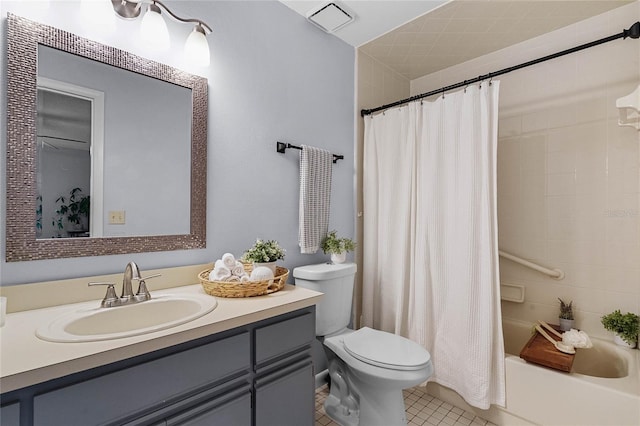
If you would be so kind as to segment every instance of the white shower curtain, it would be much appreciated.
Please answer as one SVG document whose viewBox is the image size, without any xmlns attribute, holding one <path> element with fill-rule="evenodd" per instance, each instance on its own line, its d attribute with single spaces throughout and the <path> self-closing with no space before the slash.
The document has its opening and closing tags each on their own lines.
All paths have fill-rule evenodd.
<svg viewBox="0 0 640 426">
<path fill-rule="evenodd" d="M 485 409 L 491 404 L 504 405 L 504 352 L 502 335 L 499 286 L 496 198 L 496 161 L 499 82 L 494 81 L 442 96 L 432 102 L 415 102 L 365 119 L 364 175 L 363 308 L 363 325 L 403 335 L 425 346 L 431 354 L 434 367 L 433 380 L 456 391 L 471 405 Z"/>
</svg>

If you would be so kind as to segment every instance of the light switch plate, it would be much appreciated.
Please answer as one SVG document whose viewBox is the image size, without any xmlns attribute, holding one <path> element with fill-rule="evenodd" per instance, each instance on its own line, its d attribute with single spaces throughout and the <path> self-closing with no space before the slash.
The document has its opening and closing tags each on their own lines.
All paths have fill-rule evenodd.
<svg viewBox="0 0 640 426">
<path fill-rule="evenodd" d="M 109 211 L 109 224 L 125 224 L 125 211 Z"/>
</svg>

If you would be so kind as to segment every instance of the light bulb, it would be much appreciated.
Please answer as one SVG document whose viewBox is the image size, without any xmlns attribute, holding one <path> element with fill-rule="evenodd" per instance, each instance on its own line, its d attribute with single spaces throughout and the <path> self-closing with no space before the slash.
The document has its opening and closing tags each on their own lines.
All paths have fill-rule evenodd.
<svg viewBox="0 0 640 426">
<path fill-rule="evenodd" d="M 169 48 L 170 43 L 168 30 L 165 22 L 161 15 L 160 9 L 155 3 L 150 5 L 142 20 L 140 28 L 140 34 L 143 41 L 150 47 L 157 50 L 165 50 Z"/>
<path fill-rule="evenodd" d="M 197 24 L 186 40 L 184 51 L 186 60 L 192 64 L 201 67 L 207 67 L 210 63 L 210 51 L 204 30 L 200 24 Z"/>
</svg>

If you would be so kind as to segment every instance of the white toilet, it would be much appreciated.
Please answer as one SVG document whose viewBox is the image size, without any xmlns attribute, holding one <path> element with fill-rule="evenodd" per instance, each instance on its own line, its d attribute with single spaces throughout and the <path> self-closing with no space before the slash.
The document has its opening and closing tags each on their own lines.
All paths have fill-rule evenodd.
<svg viewBox="0 0 640 426">
<path fill-rule="evenodd" d="M 417 343 L 403 337 L 365 327 L 356 331 L 347 328 L 350 320 L 356 264 L 318 264 L 294 268 L 295 285 L 324 293 L 322 300 L 316 306 L 316 335 L 324 337 L 324 345 L 329 364 L 330 383 L 330 393 L 325 402 L 326 414 L 342 426 L 384 426 L 407 425 L 402 390 L 422 383 L 430 377 L 433 371 L 429 352 Z"/>
</svg>

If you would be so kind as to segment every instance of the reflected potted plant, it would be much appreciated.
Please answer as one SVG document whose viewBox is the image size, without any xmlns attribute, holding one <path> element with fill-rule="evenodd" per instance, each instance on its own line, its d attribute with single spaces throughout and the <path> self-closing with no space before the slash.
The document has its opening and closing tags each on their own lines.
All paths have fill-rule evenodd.
<svg viewBox="0 0 640 426">
<path fill-rule="evenodd" d="M 560 303 L 559 326 L 562 331 L 568 331 L 574 328 L 574 322 L 575 322 L 573 310 L 572 301 L 567 304 L 560 298 L 557 299 L 561 302 Z"/>
<path fill-rule="evenodd" d="M 602 317 L 601 318 L 601 322 L 606 330 L 611 331 L 615 333 L 614 340 L 618 345 L 625 346 L 631 348 L 635 348 L 638 342 L 638 336 L 640 328 L 640 316 L 630 312 L 623 315 L 620 310 L 615 310 L 615 311 Z"/>
<path fill-rule="evenodd" d="M 276 240 L 267 240 L 257 239 L 255 244 L 242 255 L 241 260 L 244 263 L 253 263 L 254 267 L 265 266 L 270 268 L 275 276 L 276 270 L 276 261 L 284 259 L 286 252 L 279 244 Z"/>
<path fill-rule="evenodd" d="M 53 219 L 52 224 L 55 227 L 61 232 L 64 228 L 63 218 L 66 216 L 67 221 L 74 225 L 74 227 L 78 229 L 82 227 L 83 218 L 87 218 L 87 228 L 88 224 L 90 211 L 90 195 L 82 195 L 82 189 L 78 187 L 71 189 L 68 198 L 61 196 L 56 199 L 58 206 L 56 212 L 56 218 Z"/>
<path fill-rule="evenodd" d="M 337 231 L 334 230 L 329 232 L 322 242 L 322 248 L 325 254 L 331 254 L 331 261 L 335 264 L 340 264 L 345 262 L 347 253 L 355 250 L 356 244 L 353 240 L 344 237 L 340 239 L 337 235 Z"/>
</svg>

